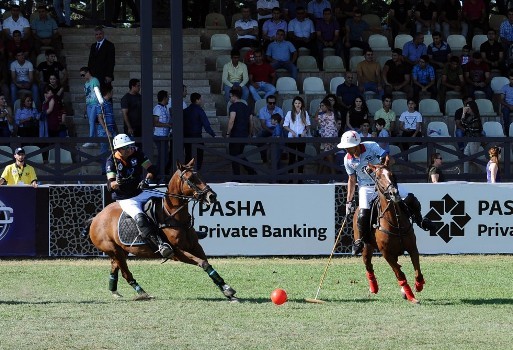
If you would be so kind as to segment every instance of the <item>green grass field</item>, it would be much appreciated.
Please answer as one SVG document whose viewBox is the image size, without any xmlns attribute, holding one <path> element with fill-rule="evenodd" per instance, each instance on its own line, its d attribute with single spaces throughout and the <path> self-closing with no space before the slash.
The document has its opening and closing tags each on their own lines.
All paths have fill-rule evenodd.
<svg viewBox="0 0 513 350">
<path fill-rule="evenodd" d="M 429 256 L 420 258 L 426 281 L 424 292 L 416 293 L 422 304 L 416 306 L 402 299 L 393 273 L 382 258 L 375 257 L 375 268 L 380 288 L 378 295 L 369 296 L 364 267 L 360 258 L 334 258 L 319 297 L 327 302 L 323 304 L 304 303 L 304 298 L 314 298 L 327 259 L 253 259 L 249 258 L 211 259 L 211 263 L 232 287 L 236 289 L 241 300 L 239 304 L 228 303 L 201 268 L 173 262 L 160 265 L 158 261 L 134 260 L 129 262 L 135 277 L 144 289 L 156 298 L 150 301 L 131 301 L 136 294 L 124 280 L 119 281 L 119 291 L 125 298 L 115 301 L 107 290 L 109 266 L 108 259 L 82 260 L 0 260 L 0 349 L 295 349 L 512 349 L 513 304 L 512 291 L 513 256 Z M 279 287 L 288 291 L 289 301 L 280 307 L 272 304 L 269 298 L 271 291 Z M 412 286 L 413 271 L 408 258 L 403 256 L 400 260 Z"/>
</svg>

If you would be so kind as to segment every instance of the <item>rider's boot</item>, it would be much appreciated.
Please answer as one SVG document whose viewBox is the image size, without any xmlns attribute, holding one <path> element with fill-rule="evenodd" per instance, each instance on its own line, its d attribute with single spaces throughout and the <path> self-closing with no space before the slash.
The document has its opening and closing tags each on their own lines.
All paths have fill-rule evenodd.
<svg viewBox="0 0 513 350">
<path fill-rule="evenodd" d="M 359 233 L 360 238 L 354 241 L 352 247 L 352 255 L 355 256 L 363 251 L 364 243 L 368 243 L 370 239 L 370 229 L 371 231 L 370 222 L 370 215 L 371 209 L 364 209 L 360 208 L 357 219 L 357 226 Z"/>
<path fill-rule="evenodd" d="M 421 213 L 421 205 L 417 198 L 412 193 L 408 193 L 408 194 L 403 200 L 403 201 L 407 208 L 413 221 L 422 229 L 426 231 L 431 231 L 436 230 L 436 226 L 432 222 L 431 220 L 426 217 L 423 217 Z"/>
<path fill-rule="evenodd" d="M 134 219 L 140 232 L 141 236 L 144 241 L 153 252 L 159 252 L 163 258 L 168 259 L 172 258 L 173 254 L 174 254 L 173 249 L 168 243 L 162 242 L 158 234 L 158 229 L 150 220 L 145 214 L 139 212 Z"/>
</svg>

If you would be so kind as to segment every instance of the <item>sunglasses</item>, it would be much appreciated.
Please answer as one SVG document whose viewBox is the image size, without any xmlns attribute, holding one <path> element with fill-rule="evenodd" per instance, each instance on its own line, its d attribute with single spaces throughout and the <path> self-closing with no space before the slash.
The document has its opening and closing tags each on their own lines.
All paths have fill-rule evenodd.
<svg viewBox="0 0 513 350">
<path fill-rule="evenodd" d="M 85 77 L 85 74 L 80 74 L 81 77 Z"/>
<path fill-rule="evenodd" d="M 439 158 L 435 158 L 441 160 L 444 158 L 440 157 Z"/>
<path fill-rule="evenodd" d="M 276 103 L 275 101 L 269 101 L 268 104 L 273 105 L 277 104 Z"/>
</svg>

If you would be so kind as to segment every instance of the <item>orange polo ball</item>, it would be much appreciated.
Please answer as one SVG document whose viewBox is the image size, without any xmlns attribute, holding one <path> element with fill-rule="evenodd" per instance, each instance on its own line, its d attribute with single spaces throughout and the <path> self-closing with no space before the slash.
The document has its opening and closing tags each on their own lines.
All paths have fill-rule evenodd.
<svg viewBox="0 0 513 350">
<path fill-rule="evenodd" d="M 273 291 L 270 296 L 273 303 L 277 305 L 281 305 L 285 303 L 287 300 L 287 294 L 285 290 L 281 289 L 278 288 Z"/>
</svg>

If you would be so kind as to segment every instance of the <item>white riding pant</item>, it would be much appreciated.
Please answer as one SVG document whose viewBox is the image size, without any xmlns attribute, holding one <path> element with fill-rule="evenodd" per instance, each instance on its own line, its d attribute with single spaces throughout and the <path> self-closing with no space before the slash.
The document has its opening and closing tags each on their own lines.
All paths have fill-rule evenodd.
<svg viewBox="0 0 513 350">
<path fill-rule="evenodd" d="M 164 192 L 160 196 L 158 191 L 143 191 L 138 195 L 134 197 L 128 199 L 118 200 L 118 202 L 122 210 L 126 212 L 130 217 L 134 219 L 137 214 L 144 213 L 144 204 L 148 201 L 150 197 L 164 197 Z"/>
<path fill-rule="evenodd" d="M 377 196 L 377 192 L 374 185 L 370 185 L 368 186 L 359 186 L 358 193 L 359 197 L 359 201 L 358 206 L 362 209 L 371 209 L 371 203 L 376 196 Z M 403 199 L 408 195 L 408 191 L 402 184 L 398 184 L 399 193 L 402 199 Z"/>
</svg>

